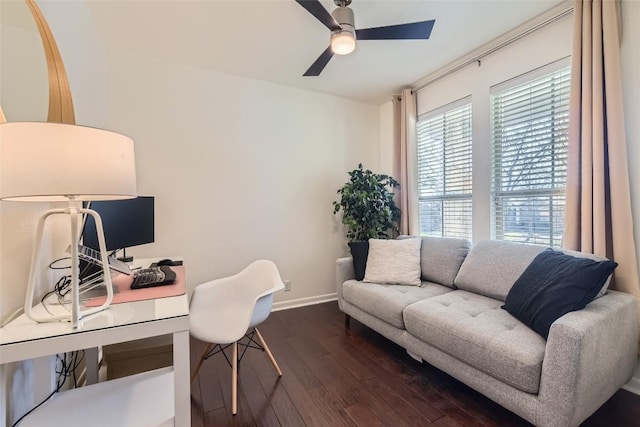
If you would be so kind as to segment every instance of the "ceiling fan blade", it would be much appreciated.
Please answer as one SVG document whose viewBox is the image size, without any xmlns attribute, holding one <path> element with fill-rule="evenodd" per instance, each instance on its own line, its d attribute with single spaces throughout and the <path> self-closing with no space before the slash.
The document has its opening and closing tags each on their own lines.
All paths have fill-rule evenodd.
<svg viewBox="0 0 640 427">
<path fill-rule="evenodd" d="M 319 76 L 329 61 L 334 55 L 332 50 L 330 46 L 316 59 L 316 60 L 302 76 Z"/>
<path fill-rule="evenodd" d="M 356 36 L 357 40 L 386 40 L 409 39 L 429 39 L 435 20 L 434 20 L 380 27 L 376 27 L 356 30 Z"/>
<path fill-rule="evenodd" d="M 340 25 L 337 22 L 331 15 L 322 5 L 318 0 L 294 0 L 304 8 L 312 15 L 323 24 L 333 31 L 341 29 Z"/>
</svg>

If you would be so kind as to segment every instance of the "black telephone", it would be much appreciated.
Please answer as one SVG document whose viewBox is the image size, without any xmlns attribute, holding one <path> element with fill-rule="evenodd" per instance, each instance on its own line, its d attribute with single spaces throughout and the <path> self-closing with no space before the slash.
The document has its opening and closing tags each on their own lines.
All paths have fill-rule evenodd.
<svg viewBox="0 0 640 427">
<path fill-rule="evenodd" d="M 176 273 L 168 266 L 162 265 L 160 266 L 152 266 L 146 269 L 139 270 L 134 273 L 134 278 L 130 288 L 133 289 L 139 289 L 158 286 L 169 285 L 174 283 L 176 279 Z"/>
</svg>

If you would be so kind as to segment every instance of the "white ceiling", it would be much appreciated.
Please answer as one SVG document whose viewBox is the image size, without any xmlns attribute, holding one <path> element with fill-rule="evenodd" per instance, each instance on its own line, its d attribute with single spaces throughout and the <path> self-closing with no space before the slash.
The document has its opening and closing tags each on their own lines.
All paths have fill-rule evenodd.
<svg viewBox="0 0 640 427">
<path fill-rule="evenodd" d="M 87 0 L 88 6 L 108 48 L 147 55 L 186 64 L 378 104 L 388 101 L 392 95 L 430 73 L 558 4 L 561 0 L 353 0 L 351 7 L 355 13 L 356 29 L 436 19 L 430 40 L 359 41 L 354 53 L 347 56 L 334 56 L 319 77 L 305 77 L 301 76 L 329 44 L 329 30 L 293 0 L 169 0 L 107 1 Z M 332 0 L 320 0 L 329 12 L 336 7 Z"/>
</svg>

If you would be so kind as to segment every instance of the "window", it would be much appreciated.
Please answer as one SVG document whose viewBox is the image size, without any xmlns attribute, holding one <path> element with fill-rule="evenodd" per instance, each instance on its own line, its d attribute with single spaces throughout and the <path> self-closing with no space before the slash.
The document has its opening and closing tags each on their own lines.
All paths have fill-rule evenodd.
<svg viewBox="0 0 640 427">
<path fill-rule="evenodd" d="M 472 116 L 470 98 L 461 100 L 420 116 L 417 125 L 417 152 L 420 231 L 422 235 L 466 238 L 471 239 L 472 229 Z"/>
<path fill-rule="evenodd" d="M 491 89 L 492 188 L 492 216 L 495 239 L 560 247 L 563 232 L 567 165 L 568 118 L 570 71 L 565 60 L 527 74 L 513 81 L 507 82 Z"/>
</svg>

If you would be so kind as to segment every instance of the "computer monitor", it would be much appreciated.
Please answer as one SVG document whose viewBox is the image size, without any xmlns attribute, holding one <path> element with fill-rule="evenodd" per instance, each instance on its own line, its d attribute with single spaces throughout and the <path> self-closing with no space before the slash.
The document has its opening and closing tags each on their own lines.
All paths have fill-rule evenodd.
<svg viewBox="0 0 640 427">
<path fill-rule="evenodd" d="M 135 246 L 154 242 L 154 197 L 146 196 L 133 199 L 91 202 L 89 207 L 94 210 L 100 215 L 103 225 L 106 247 L 106 251 L 115 251 Z M 99 249 L 95 221 L 92 216 L 87 215 L 84 225 L 82 235 L 83 245 L 94 249 Z"/>
</svg>

